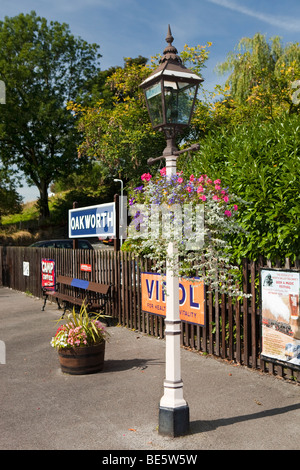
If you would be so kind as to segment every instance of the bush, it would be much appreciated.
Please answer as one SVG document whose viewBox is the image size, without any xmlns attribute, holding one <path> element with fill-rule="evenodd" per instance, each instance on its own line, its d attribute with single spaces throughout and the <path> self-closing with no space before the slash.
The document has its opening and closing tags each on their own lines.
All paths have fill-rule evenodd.
<svg viewBox="0 0 300 470">
<path fill-rule="evenodd" d="M 246 256 L 256 260 L 259 254 L 273 260 L 289 257 L 293 260 L 299 256 L 300 252 L 299 234 L 300 230 L 300 186 L 299 182 L 300 168 L 300 116 L 295 114 L 282 117 L 272 121 L 263 122 L 258 120 L 251 123 L 244 124 L 231 130 L 225 128 L 212 132 L 202 140 L 200 152 L 194 157 L 186 170 L 190 173 L 205 173 L 210 174 L 212 178 L 221 178 L 223 183 L 227 184 L 230 190 L 247 202 L 239 207 L 240 223 L 247 233 L 237 235 L 231 241 L 232 250 L 237 261 Z"/>
</svg>

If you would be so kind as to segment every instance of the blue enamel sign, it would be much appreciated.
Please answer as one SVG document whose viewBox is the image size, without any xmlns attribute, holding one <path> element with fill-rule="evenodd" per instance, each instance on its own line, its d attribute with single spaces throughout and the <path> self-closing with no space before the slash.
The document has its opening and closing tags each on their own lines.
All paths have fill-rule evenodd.
<svg viewBox="0 0 300 470">
<path fill-rule="evenodd" d="M 102 238 L 111 237 L 115 237 L 116 230 L 115 229 L 116 225 L 115 208 L 115 203 L 107 203 L 104 204 L 69 210 L 69 238 L 75 238 L 98 237 Z"/>
</svg>

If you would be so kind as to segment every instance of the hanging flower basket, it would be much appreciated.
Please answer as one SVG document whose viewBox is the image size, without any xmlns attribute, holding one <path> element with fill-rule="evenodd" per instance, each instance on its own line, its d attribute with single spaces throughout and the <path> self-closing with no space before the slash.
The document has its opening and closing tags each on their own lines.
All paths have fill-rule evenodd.
<svg viewBox="0 0 300 470">
<path fill-rule="evenodd" d="M 171 176 L 166 176 L 166 168 L 162 168 L 155 177 L 149 173 L 145 173 L 141 176 L 142 184 L 134 189 L 129 199 L 130 214 L 134 218 L 129 227 L 128 246 L 133 246 L 135 251 L 152 259 L 155 271 L 164 274 L 167 260 L 175 276 L 192 277 L 196 273 L 211 289 L 229 293 L 231 295 L 243 295 L 237 287 L 237 281 L 236 277 L 237 269 L 232 263 L 228 248 L 228 240 L 231 235 L 242 230 L 237 221 L 238 204 L 241 200 L 234 195 L 229 193 L 228 188 L 223 186 L 220 179 L 213 180 L 206 175 L 190 175 L 187 179 L 181 172 Z M 176 252 L 173 260 L 168 253 L 168 246 L 170 241 L 176 244 Z"/>
</svg>

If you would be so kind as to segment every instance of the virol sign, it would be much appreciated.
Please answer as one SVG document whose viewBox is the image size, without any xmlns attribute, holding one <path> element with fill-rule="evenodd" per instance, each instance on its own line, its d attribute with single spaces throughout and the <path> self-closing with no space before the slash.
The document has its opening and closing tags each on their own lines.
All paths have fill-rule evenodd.
<svg viewBox="0 0 300 470">
<path fill-rule="evenodd" d="M 179 305 L 180 319 L 186 322 L 203 326 L 205 326 L 205 303 L 204 286 L 203 282 L 196 278 L 190 279 L 185 279 L 179 278 Z M 166 299 L 165 282 L 163 278 L 160 274 L 148 273 L 141 273 L 142 301 L 142 310 L 148 313 L 164 316 L 166 315 Z"/>
</svg>

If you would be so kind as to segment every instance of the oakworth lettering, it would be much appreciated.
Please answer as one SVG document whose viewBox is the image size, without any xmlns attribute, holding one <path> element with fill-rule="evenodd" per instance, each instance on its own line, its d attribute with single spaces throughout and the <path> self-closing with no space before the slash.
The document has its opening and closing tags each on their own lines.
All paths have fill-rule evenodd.
<svg viewBox="0 0 300 470">
<path fill-rule="evenodd" d="M 93 214 L 88 214 L 77 216 L 73 215 L 71 218 L 71 226 L 72 230 L 83 230 L 93 228 L 98 228 L 113 227 L 113 213 L 105 212 Z"/>
</svg>

